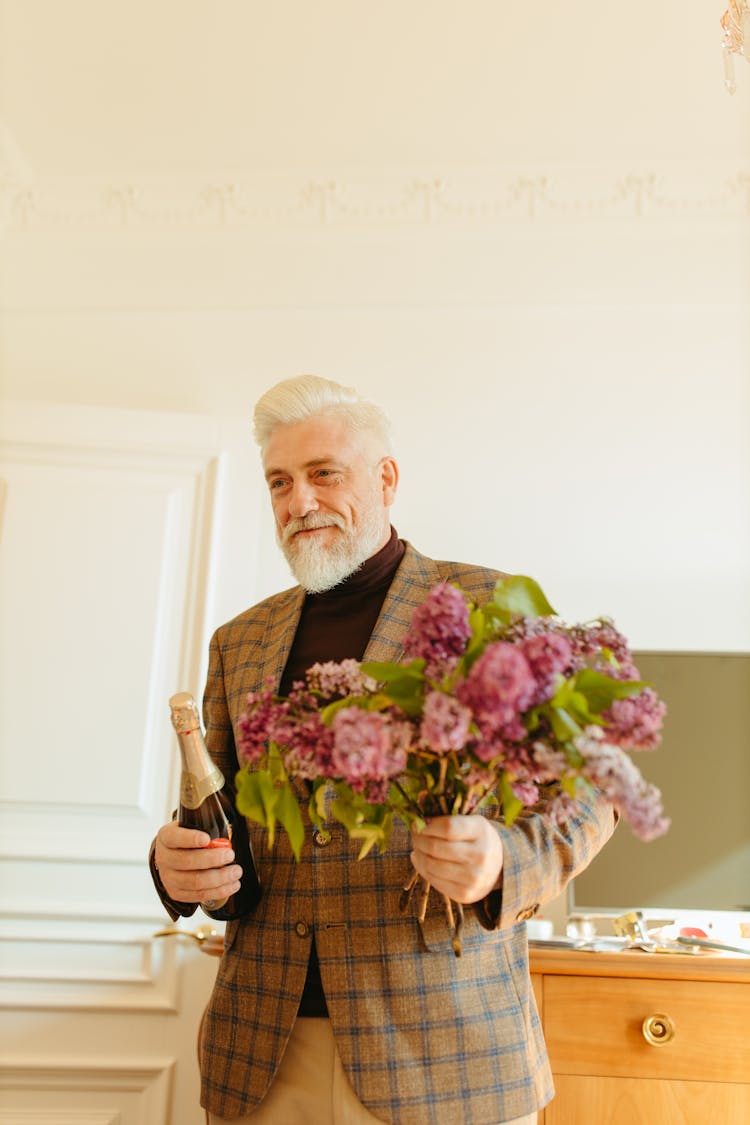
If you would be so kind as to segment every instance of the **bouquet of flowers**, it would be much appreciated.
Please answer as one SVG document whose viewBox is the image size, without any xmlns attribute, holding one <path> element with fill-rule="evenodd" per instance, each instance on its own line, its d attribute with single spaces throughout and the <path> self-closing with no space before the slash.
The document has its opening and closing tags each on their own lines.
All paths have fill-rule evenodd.
<svg viewBox="0 0 750 1125">
<path fill-rule="evenodd" d="M 578 795 L 596 790 L 614 805 L 639 838 L 649 841 L 668 829 L 658 789 L 646 782 L 628 752 L 656 749 L 666 708 L 653 689 L 640 679 L 625 639 L 608 618 L 567 626 L 556 614 L 537 583 L 521 575 L 500 580 L 489 603 L 477 605 L 456 584 L 437 584 L 414 612 L 404 645 L 407 663 L 331 662 L 313 665 L 285 699 L 274 694 L 272 683 L 249 697 L 240 724 L 239 754 L 243 764 L 237 776 L 237 807 L 246 817 L 266 827 L 272 843 L 277 822 L 286 832 L 297 860 L 304 840 L 303 818 L 291 782 L 297 777 L 309 782 L 309 817 L 320 829 L 330 815 L 346 828 L 351 838 L 361 841 L 360 859 L 374 846 L 385 850 L 396 817 L 408 826 L 422 826 L 427 818 L 487 810 L 510 826 L 521 812 L 541 802 L 542 814 L 563 823 L 575 809 Z M 460 906 L 445 901 L 456 952 L 460 953 Z M 418 881 L 415 873 L 404 888 L 403 909 Z M 423 919 L 430 888 L 422 888 L 420 914 Z"/>
</svg>

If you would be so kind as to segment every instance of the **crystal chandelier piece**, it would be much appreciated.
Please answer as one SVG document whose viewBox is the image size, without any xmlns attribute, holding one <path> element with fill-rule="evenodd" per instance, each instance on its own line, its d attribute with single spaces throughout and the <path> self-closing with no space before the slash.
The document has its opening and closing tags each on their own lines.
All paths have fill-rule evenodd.
<svg viewBox="0 0 750 1125">
<path fill-rule="evenodd" d="M 750 62 L 750 11 L 747 0 L 729 0 L 729 4 L 720 21 L 723 32 L 722 44 L 724 67 L 724 81 L 727 89 L 731 95 L 736 91 L 736 81 L 734 65 L 734 55 L 740 55 Z"/>
</svg>

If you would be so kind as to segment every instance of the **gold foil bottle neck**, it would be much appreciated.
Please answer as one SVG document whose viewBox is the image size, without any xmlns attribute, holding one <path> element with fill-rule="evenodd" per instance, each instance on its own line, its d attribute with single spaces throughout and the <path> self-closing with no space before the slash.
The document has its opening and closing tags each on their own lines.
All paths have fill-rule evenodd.
<svg viewBox="0 0 750 1125">
<path fill-rule="evenodd" d="M 173 695 L 169 700 L 172 723 L 177 734 L 182 762 L 180 803 L 187 808 L 197 809 L 209 795 L 223 789 L 225 777 L 210 757 L 205 744 L 197 705 L 192 695 L 183 692 Z"/>
<path fill-rule="evenodd" d="M 171 696 L 169 702 L 172 723 L 177 734 L 186 733 L 196 729 L 200 729 L 200 716 L 195 699 L 190 693 L 180 692 Z"/>
</svg>

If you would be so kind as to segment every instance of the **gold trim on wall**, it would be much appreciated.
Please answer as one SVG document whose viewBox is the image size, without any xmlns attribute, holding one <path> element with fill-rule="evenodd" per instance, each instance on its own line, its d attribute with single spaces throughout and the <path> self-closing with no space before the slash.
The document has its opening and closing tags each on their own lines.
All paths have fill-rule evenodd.
<svg viewBox="0 0 750 1125">
<path fill-rule="evenodd" d="M 0 181 L 0 225 L 11 231 L 195 228 L 279 228 L 449 226 L 485 228 L 506 221 L 588 221 L 612 218 L 639 219 L 690 216 L 750 217 L 750 167 L 719 170 L 688 167 L 636 170 L 571 166 L 548 169 L 455 170 L 423 174 L 398 171 L 371 176 L 326 174 L 295 178 L 285 173 L 226 175 L 219 173 L 199 180 L 184 176 L 133 175 L 117 180 L 94 177 L 35 178 L 27 183 Z"/>
</svg>

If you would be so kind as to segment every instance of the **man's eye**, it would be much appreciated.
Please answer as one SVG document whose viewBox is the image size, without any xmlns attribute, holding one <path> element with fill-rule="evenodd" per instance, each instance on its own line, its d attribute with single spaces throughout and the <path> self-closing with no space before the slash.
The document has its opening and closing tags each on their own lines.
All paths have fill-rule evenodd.
<svg viewBox="0 0 750 1125">
<path fill-rule="evenodd" d="M 276 479 L 269 481 L 269 489 L 272 491 L 281 489 L 285 485 L 285 481 L 281 479 Z"/>
</svg>

